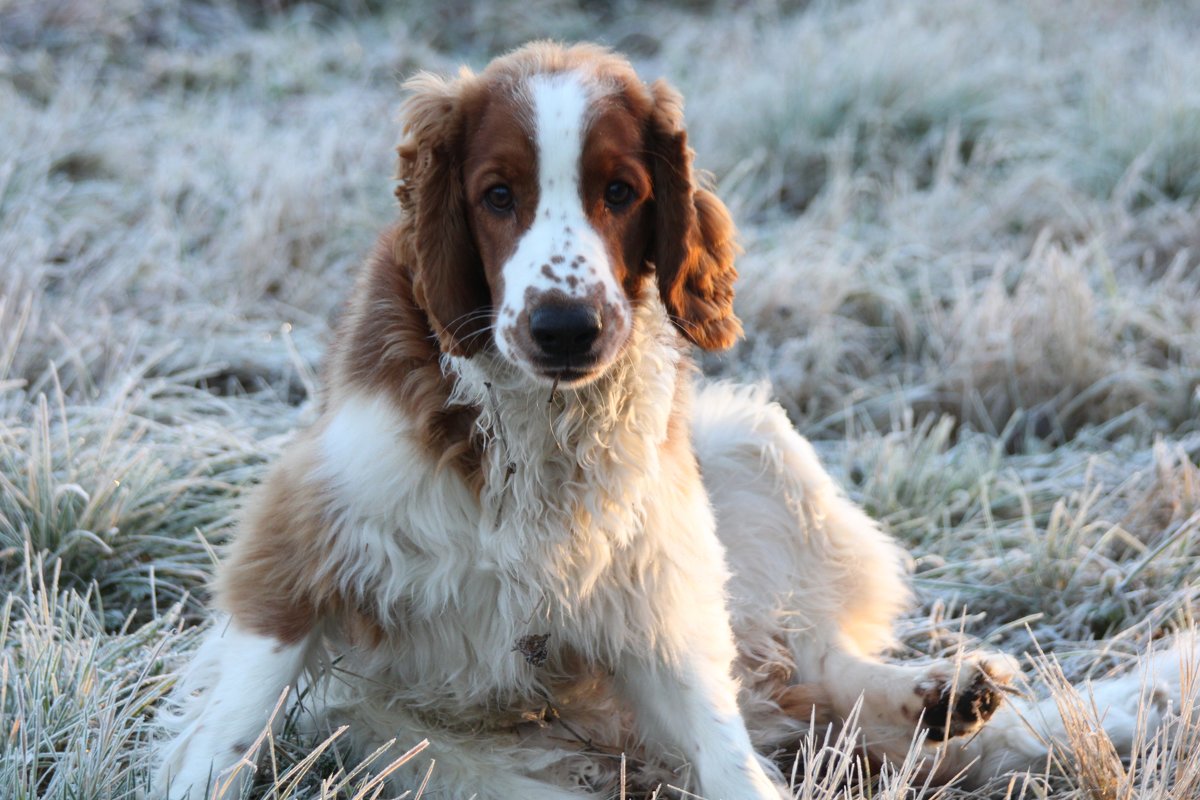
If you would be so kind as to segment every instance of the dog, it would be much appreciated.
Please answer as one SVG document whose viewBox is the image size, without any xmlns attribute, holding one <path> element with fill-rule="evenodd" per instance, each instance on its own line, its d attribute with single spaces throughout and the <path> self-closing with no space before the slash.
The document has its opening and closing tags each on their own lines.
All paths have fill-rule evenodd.
<svg viewBox="0 0 1200 800">
<path fill-rule="evenodd" d="M 423 796 L 546 800 L 614 793 L 616 754 L 631 753 L 709 800 L 787 798 L 784 776 L 768 755 L 795 743 L 813 723 L 838 725 L 855 717 L 872 761 L 901 760 L 919 736 L 938 776 L 983 779 L 999 770 L 1040 765 L 1063 724 L 1052 704 L 1003 701 L 1018 668 L 1009 656 L 978 652 L 924 664 L 885 663 L 895 619 L 910 604 L 905 552 L 839 490 L 780 408 L 759 389 L 701 380 L 690 351 L 728 349 L 742 332 L 732 304 L 737 242 L 729 211 L 693 170 L 680 95 L 666 83 L 643 84 L 626 60 L 600 47 L 542 42 L 450 79 L 422 73 L 407 84 L 397 191 L 402 218 L 381 237 L 358 280 L 331 349 L 319 420 L 292 443 L 254 494 L 214 588 L 222 614 L 162 717 L 172 736 L 161 745 L 156 786 L 171 798 L 200 797 L 250 750 L 284 690 L 306 679 L 306 702 L 366 751 L 394 738 L 409 745 L 426 738 L 436 763 Z M 1144 689 L 1133 678 L 1098 690 L 1113 740 L 1131 740 Z M 392 775 L 397 789 L 412 788 L 426 778 L 413 765 Z M 1159 689 L 1152 685 L 1150 709 L 1163 709 Z"/>
</svg>

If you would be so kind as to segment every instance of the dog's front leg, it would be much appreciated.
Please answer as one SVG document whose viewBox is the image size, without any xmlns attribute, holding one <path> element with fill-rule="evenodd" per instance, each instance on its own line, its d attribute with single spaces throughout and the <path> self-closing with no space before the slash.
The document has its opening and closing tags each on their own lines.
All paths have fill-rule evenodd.
<svg viewBox="0 0 1200 800">
<path fill-rule="evenodd" d="M 155 783 L 156 794 L 174 799 L 202 800 L 213 786 L 244 781 L 253 770 L 245 769 L 235 777 L 232 769 L 270 723 L 271 714 L 285 689 L 294 685 L 302 669 L 308 648 L 308 636 L 297 642 L 287 642 L 242 630 L 235 621 L 220 621 L 204 643 L 181 683 L 175 689 L 176 714 L 165 716 L 165 727 L 174 728 L 174 736 L 161 747 Z"/>
<path fill-rule="evenodd" d="M 673 659 L 659 659 L 643 654 L 630 654 L 618 669 L 618 679 L 624 695 L 633 705 L 643 728 L 654 738 L 667 745 L 677 747 L 695 768 L 701 795 L 708 800 L 775 800 L 789 796 L 784 788 L 771 780 L 754 751 L 736 700 L 736 684 L 730 676 L 728 662 L 699 653 L 677 654 Z"/>
</svg>

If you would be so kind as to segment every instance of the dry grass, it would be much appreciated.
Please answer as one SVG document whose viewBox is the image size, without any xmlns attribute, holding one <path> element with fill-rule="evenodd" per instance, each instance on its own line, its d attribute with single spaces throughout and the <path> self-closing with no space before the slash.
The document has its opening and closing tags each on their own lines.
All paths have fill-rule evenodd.
<svg viewBox="0 0 1200 800">
<path fill-rule="evenodd" d="M 0 587 L 8 599 L 0 629 L 0 783 L 11 798 L 130 798 L 145 785 L 149 710 L 193 648 L 206 580 L 241 495 L 295 427 L 305 423 L 320 351 L 352 271 L 390 215 L 398 79 L 418 68 L 447 69 L 540 35 L 599 39 L 631 52 L 646 76 L 667 75 L 686 92 L 694 143 L 740 219 L 746 251 L 739 304 L 749 335 L 732 354 L 707 361 L 709 372 L 768 381 L 850 491 L 913 549 L 921 606 L 903 626 L 909 654 L 946 652 L 966 637 L 1017 654 L 1046 649 L 1032 677 L 1060 698 L 1073 733 L 1047 774 L 1001 781 L 982 794 L 924 788 L 912 762 L 873 778 L 862 772 L 852 739 L 806 742 L 799 797 L 1195 798 L 1198 715 L 1187 708 L 1169 737 L 1150 737 L 1127 764 L 1097 737 L 1086 698 L 1072 699 L 1065 682 L 1120 666 L 1155 639 L 1192 623 L 1200 586 L 1200 14 L 1194 5 L 1132 0 L 976 4 L 947 0 L 784 3 L 641 5 L 564 0 L 426 5 L 358 0 L 233 5 L 233 0 L 0 0 Z M 256 797 L 371 797 L 372 777 L 410 741 L 356 773 L 337 750 L 291 732 L 275 742 Z"/>
</svg>

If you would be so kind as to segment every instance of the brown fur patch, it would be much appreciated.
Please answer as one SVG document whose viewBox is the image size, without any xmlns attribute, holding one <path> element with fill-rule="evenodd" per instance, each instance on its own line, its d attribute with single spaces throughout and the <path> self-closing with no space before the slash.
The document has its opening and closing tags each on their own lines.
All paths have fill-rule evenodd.
<svg viewBox="0 0 1200 800">
<path fill-rule="evenodd" d="M 468 200 L 461 177 L 466 120 L 475 118 L 487 96 L 478 82 L 467 78 L 447 80 L 424 74 L 406 84 L 411 93 L 403 108 L 405 140 L 397 150 L 399 186 L 396 193 L 406 217 L 400 231 L 407 245 L 402 267 L 412 273 L 412 295 L 418 302 L 446 350 L 463 356 L 477 351 L 487 340 L 477 334 L 487 328 L 490 294 L 466 215 Z"/>
<path fill-rule="evenodd" d="M 247 630 L 291 645 L 302 640 L 315 628 L 319 615 L 334 596 L 334 586 L 318 578 L 317 571 L 327 556 L 322 547 L 327 498 L 323 489 L 308 477 L 314 464 L 314 432 L 294 444 L 288 456 L 279 462 L 253 496 L 243 516 L 241 528 L 222 567 L 216 587 L 218 605 L 231 614 Z"/>
<path fill-rule="evenodd" d="M 651 109 L 651 101 L 645 86 L 638 82 L 622 84 L 621 90 L 610 95 L 601 103 L 586 132 L 580 163 L 580 199 L 591 226 L 604 241 L 613 277 L 631 299 L 638 297 L 642 275 L 647 272 L 646 255 L 653 233 L 654 218 L 652 205 L 648 202 L 653 192 L 650 167 L 645 160 L 644 126 Z M 630 200 L 622 207 L 610 207 L 606 201 L 607 187 L 616 181 L 630 186 Z M 577 260 L 582 264 L 585 260 L 581 255 Z"/>
<path fill-rule="evenodd" d="M 442 373 L 440 362 L 441 352 L 428 316 L 417 303 L 414 289 L 412 232 L 404 222 L 384 233 L 357 284 L 337 334 L 331 357 L 332 404 L 336 405 L 346 394 L 384 390 L 417 429 L 426 454 L 436 465 L 453 467 L 476 492 L 483 482 L 480 470 L 481 445 L 473 436 L 477 409 L 446 406 L 452 387 Z"/>
<path fill-rule="evenodd" d="M 718 198 L 708 190 L 698 187 L 692 169 L 693 152 L 688 145 L 680 94 L 661 80 L 652 86 L 656 106 L 648 124 L 648 149 L 652 156 L 657 214 L 653 255 L 661 296 L 676 325 L 689 340 L 710 351 L 730 348 L 743 330 L 733 310 L 733 285 L 737 275 L 734 260 L 739 251 L 735 241 L 736 231 L 728 211 Z"/>
<path fill-rule="evenodd" d="M 240 626 L 256 634 L 277 639 L 281 646 L 296 644 L 314 631 L 324 617 L 337 616 L 340 633 L 355 645 L 378 646 L 385 638 L 377 619 L 339 591 L 334 581 L 338 565 L 330 563 L 328 526 L 332 517 L 328 490 L 310 477 L 316 465 L 318 438 L 323 427 L 319 424 L 294 443 L 252 496 L 244 512 L 239 531 L 223 563 L 216 584 L 216 604 L 236 618 Z"/>
<path fill-rule="evenodd" d="M 822 687 L 816 684 L 793 684 L 782 687 L 772 695 L 772 699 L 786 716 L 805 723 L 815 720 L 818 725 L 827 723 L 833 720 L 831 701 Z"/>
<path fill-rule="evenodd" d="M 472 245 L 478 254 L 478 263 L 489 289 L 491 305 L 498 306 L 504 290 L 502 268 L 515 251 L 521 237 L 533 223 L 540 197 L 537 168 L 538 159 L 531 120 L 532 113 L 524 97 L 481 78 L 486 98 L 476 109 L 476 117 L 464 120 L 465 135 L 460 144 L 462 165 L 461 177 L 467 199 L 464 211 L 473 240 Z M 498 185 L 506 186 L 511 194 L 511 208 L 504 212 L 489 207 L 486 199 L 488 191 Z"/>
</svg>

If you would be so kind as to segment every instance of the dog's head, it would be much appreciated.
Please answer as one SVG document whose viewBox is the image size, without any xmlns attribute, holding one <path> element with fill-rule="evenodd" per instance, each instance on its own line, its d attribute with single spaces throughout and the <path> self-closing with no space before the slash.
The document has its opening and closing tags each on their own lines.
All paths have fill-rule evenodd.
<svg viewBox="0 0 1200 800">
<path fill-rule="evenodd" d="M 674 324 L 689 340 L 706 349 L 729 348 L 742 329 L 732 310 L 736 234 L 727 210 L 715 195 L 695 183 L 679 94 L 661 81 L 646 87 L 625 60 L 593 45 L 565 47 L 539 42 L 496 60 L 477 76 L 465 70 L 454 80 L 423 74 L 407 82 L 410 96 L 403 108 L 404 139 L 399 148 L 399 200 L 410 218 L 416 255 L 415 292 L 446 352 L 468 356 L 494 344 L 501 355 L 537 379 L 578 386 L 602 374 L 629 341 L 633 308 L 654 283 Z"/>
</svg>

